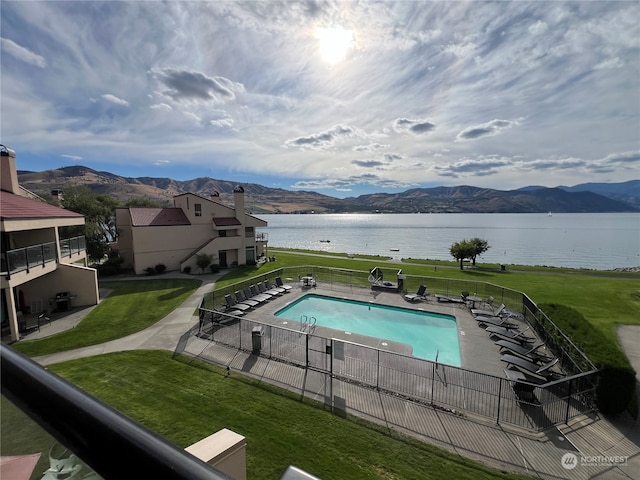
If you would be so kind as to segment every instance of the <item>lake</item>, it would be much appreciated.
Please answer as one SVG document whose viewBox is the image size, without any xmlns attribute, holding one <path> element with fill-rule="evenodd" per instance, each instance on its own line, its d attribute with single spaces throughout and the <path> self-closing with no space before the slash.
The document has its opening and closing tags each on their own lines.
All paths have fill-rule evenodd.
<svg viewBox="0 0 640 480">
<path fill-rule="evenodd" d="M 490 249 L 478 259 L 479 262 L 507 264 L 538 265 L 605 270 L 640 266 L 640 213 L 545 214 L 273 214 L 256 216 L 268 222 L 269 227 L 257 231 L 268 233 L 270 247 L 305 249 L 338 253 L 349 253 L 388 256 L 398 260 L 402 258 L 453 260 L 448 250 L 452 244 L 461 240 L 478 237 L 488 241 Z"/>
</svg>

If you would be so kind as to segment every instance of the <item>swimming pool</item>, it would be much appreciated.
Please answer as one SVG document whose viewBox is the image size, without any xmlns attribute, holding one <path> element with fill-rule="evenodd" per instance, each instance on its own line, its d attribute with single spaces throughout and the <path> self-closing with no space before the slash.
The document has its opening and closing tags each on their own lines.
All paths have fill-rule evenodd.
<svg viewBox="0 0 640 480">
<path fill-rule="evenodd" d="M 330 297 L 314 294 L 307 294 L 276 312 L 274 316 L 300 322 L 304 318 L 315 317 L 317 326 L 330 328 L 408 344 L 412 346 L 414 356 L 434 361 L 437 355 L 438 362 L 461 367 L 460 352 L 456 320 L 453 316 L 353 300 Z"/>
</svg>

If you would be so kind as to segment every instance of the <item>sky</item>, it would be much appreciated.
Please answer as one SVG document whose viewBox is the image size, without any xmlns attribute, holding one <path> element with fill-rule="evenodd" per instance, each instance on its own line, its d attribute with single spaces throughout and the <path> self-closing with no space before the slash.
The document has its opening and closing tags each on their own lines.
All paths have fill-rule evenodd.
<svg viewBox="0 0 640 480">
<path fill-rule="evenodd" d="M 337 1 L 283 2 L 270 1 L 160 2 L 132 1 L 0 1 L 0 141 L 15 150 L 18 170 L 38 171 L 80 165 L 128 177 L 167 177 L 182 181 L 203 177 L 295 190 L 306 190 L 341 198 L 379 192 L 394 193 L 420 187 L 468 185 L 505 190 L 534 185 L 550 187 L 595 182 L 620 182 L 640 178 L 640 1 L 516 2 Z"/>
</svg>

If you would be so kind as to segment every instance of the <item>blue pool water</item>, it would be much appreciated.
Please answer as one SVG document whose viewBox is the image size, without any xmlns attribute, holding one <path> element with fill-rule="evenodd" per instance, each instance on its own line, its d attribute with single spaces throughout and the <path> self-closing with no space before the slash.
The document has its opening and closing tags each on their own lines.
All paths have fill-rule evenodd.
<svg viewBox="0 0 640 480">
<path fill-rule="evenodd" d="M 299 322 L 302 318 L 316 317 L 316 325 L 325 327 L 408 344 L 412 346 L 414 356 L 434 361 L 438 355 L 438 362 L 460 367 L 461 365 L 456 319 L 452 316 L 352 300 L 334 298 L 309 293 L 276 312 L 275 316 Z"/>
</svg>

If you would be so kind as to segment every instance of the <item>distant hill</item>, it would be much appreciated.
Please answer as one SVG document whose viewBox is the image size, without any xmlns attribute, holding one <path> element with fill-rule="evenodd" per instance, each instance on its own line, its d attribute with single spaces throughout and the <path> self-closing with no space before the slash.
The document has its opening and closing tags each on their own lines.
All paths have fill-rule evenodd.
<svg viewBox="0 0 640 480">
<path fill-rule="evenodd" d="M 571 187 L 567 186 L 562 186 L 556 187 L 569 192 L 591 192 L 616 200 L 626 203 L 636 208 L 640 208 L 640 180 L 630 180 L 630 181 L 619 183 L 588 183 L 576 185 Z M 524 191 L 530 191 L 542 189 L 546 189 L 548 187 L 538 186 L 529 186 L 518 189 Z"/>
<path fill-rule="evenodd" d="M 615 184 L 587 184 L 568 187 L 549 188 L 532 186 L 510 191 L 505 191 L 467 186 L 420 188 L 393 194 L 379 193 L 341 199 L 307 191 L 293 191 L 267 187 L 257 184 L 241 184 L 245 191 L 245 204 L 251 213 L 290 213 L 295 212 L 310 213 L 378 212 L 393 213 L 430 212 L 437 213 L 535 213 L 551 211 L 555 213 L 600 212 L 625 212 L 640 211 L 640 180 Z M 69 185 L 85 185 L 95 192 L 108 195 L 123 203 L 134 198 L 145 198 L 163 205 L 172 205 L 173 195 L 189 192 L 208 198 L 214 192 L 219 192 L 222 203 L 233 204 L 233 190 L 239 183 L 205 177 L 182 181 L 165 178 L 141 177 L 131 178 L 94 170 L 84 166 L 73 166 L 40 172 L 18 171 L 19 182 L 24 187 L 44 197 L 48 196 L 53 189 L 63 189 Z M 587 190 L 590 185 L 597 191 Z"/>
</svg>

